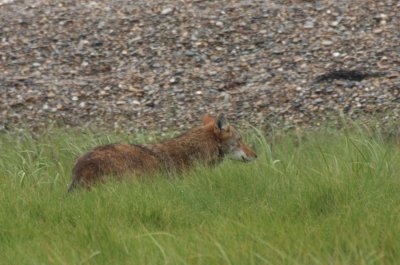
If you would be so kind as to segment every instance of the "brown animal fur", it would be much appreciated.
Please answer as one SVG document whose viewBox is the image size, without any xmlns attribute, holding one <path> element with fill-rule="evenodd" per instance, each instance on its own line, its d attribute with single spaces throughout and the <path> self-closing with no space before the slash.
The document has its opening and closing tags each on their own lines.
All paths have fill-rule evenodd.
<svg viewBox="0 0 400 265">
<path fill-rule="evenodd" d="M 73 179 L 68 191 L 72 191 L 76 187 L 80 185 L 88 187 L 97 182 L 104 181 L 106 177 L 111 175 L 120 178 L 127 175 L 141 176 L 148 175 L 161 171 L 165 171 L 170 175 L 191 167 L 196 163 L 202 163 L 206 165 L 212 165 L 218 163 L 227 155 L 235 151 L 240 153 L 238 160 L 249 161 L 256 158 L 256 154 L 242 142 L 240 136 L 231 125 L 230 126 L 222 114 L 216 119 L 209 115 L 203 117 L 203 125 L 196 127 L 182 135 L 170 140 L 156 144 L 137 145 L 127 144 L 112 144 L 98 147 L 88 153 L 77 159 L 76 163 L 73 169 Z"/>
</svg>

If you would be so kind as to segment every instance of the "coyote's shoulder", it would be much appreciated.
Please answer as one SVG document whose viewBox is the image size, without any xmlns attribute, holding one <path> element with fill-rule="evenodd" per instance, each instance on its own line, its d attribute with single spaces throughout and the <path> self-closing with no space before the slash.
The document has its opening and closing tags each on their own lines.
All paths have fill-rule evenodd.
<svg viewBox="0 0 400 265">
<path fill-rule="evenodd" d="M 89 186 L 96 182 L 104 180 L 108 176 L 113 176 L 119 178 L 130 175 L 135 176 L 149 175 L 160 171 L 164 171 L 172 174 L 191 167 L 196 163 L 201 163 L 207 165 L 215 164 L 221 161 L 227 156 L 244 161 L 249 161 L 254 159 L 257 155 L 252 150 L 243 143 L 239 134 L 227 121 L 222 114 L 216 119 L 207 114 L 203 119 L 203 124 L 177 137 L 160 143 L 152 144 L 112 144 L 96 147 L 91 151 L 78 158 L 73 169 L 73 178 L 69 191 L 73 190 L 77 185 Z"/>
</svg>

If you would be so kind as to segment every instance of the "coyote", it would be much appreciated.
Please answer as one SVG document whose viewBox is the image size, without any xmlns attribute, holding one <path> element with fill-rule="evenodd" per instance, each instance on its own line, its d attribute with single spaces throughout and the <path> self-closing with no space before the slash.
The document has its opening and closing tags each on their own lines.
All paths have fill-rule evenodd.
<svg viewBox="0 0 400 265">
<path fill-rule="evenodd" d="M 100 146 L 78 158 L 72 171 L 73 178 L 68 190 L 70 192 L 78 186 L 89 187 L 97 182 L 103 182 L 107 176 L 113 176 L 119 179 L 129 176 L 139 176 L 150 175 L 159 172 L 166 172 L 169 176 L 189 168 L 197 163 L 208 165 L 213 165 L 222 161 L 225 157 L 246 162 L 254 160 L 257 156 L 256 153 L 243 143 L 241 136 L 228 122 L 224 115 L 222 114 L 215 118 L 208 114 L 203 117 L 203 124 L 175 138 L 156 144 L 112 144 Z"/>
</svg>

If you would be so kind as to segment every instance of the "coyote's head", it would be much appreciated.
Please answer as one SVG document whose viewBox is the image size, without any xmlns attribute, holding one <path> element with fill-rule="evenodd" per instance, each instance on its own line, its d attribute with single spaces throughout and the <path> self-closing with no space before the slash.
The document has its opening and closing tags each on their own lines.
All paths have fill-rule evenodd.
<svg viewBox="0 0 400 265">
<path fill-rule="evenodd" d="M 212 116 L 208 114 L 203 117 L 203 124 L 206 125 L 213 126 L 213 132 L 214 134 L 220 142 L 220 148 L 224 155 L 232 159 L 247 162 L 251 161 L 257 158 L 257 156 L 255 152 L 243 142 L 241 137 L 238 131 L 231 126 L 226 119 L 224 114 L 220 114 L 217 118 L 212 117 Z"/>
</svg>

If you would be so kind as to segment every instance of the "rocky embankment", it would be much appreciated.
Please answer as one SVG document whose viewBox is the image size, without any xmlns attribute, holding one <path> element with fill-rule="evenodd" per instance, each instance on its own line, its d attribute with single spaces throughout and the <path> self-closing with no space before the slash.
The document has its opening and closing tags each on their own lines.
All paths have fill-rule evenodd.
<svg viewBox="0 0 400 265">
<path fill-rule="evenodd" d="M 272 124 L 279 126 L 318 125 L 329 117 L 336 117 L 342 114 L 355 118 L 382 113 L 383 119 L 396 120 L 400 116 L 400 2 L 392 0 L 380 1 L 371 0 L 359 1 L 280 1 L 276 0 L 250 1 L 239 0 L 213 1 L 138 0 L 92 1 L 9 0 L 0 2 L 0 128 L 27 127 L 33 130 L 54 124 L 135 131 L 148 129 L 163 130 L 191 126 L 206 112 L 226 111 L 230 118 L 255 125 Z"/>
</svg>

